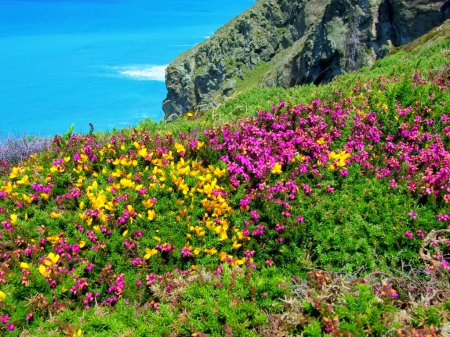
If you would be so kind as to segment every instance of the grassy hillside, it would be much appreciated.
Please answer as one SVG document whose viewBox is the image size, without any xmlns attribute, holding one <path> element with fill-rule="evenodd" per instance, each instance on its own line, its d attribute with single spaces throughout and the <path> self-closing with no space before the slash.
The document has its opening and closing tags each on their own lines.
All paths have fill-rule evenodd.
<svg viewBox="0 0 450 337">
<path fill-rule="evenodd" d="M 450 334 L 450 289 L 449 284 L 450 202 L 450 69 L 448 65 L 450 25 L 444 25 L 419 41 L 394 51 L 390 56 L 359 72 L 343 75 L 324 87 L 304 86 L 287 90 L 256 88 L 241 93 L 204 115 L 193 112 L 170 124 L 142 121 L 138 127 L 107 133 L 57 135 L 45 149 L 16 164 L 18 149 L 2 147 L 0 194 L 0 327 L 4 336 L 344 336 L 434 336 Z"/>
</svg>

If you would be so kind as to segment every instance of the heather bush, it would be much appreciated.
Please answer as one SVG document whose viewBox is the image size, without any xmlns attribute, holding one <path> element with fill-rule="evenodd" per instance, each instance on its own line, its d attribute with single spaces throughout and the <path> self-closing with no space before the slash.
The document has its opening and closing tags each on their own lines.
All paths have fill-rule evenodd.
<svg viewBox="0 0 450 337">
<path fill-rule="evenodd" d="M 24 135 L 20 137 L 10 136 L 3 140 L 0 140 L 0 160 L 4 162 L 5 166 L 7 162 L 12 165 L 16 165 L 23 160 L 27 159 L 31 154 L 41 152 L 46 149 L 48 149 L 51 144 L 51 138 L 47 137 L 39 136 L 28 136 Z"/>
</svg>

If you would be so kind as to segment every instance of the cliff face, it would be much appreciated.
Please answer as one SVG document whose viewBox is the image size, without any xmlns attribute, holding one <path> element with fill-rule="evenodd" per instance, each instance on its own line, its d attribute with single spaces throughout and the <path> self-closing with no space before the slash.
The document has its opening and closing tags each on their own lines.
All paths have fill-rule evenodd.
<svg viewBox="0 0 450 337">
<path fill-rule="evenodd" d="M 165 120 L 169 121 L 190 110 L 205 110 L 215 106 L 238 89 L 240 84 L 250 81 L 253 85 L 290 87 L 295 85 L 313 82 L 317 84 L 328 81 L 340 73 L 358 69 L 362 66 L 369 65 L 377 58 L 385 56 L 391 45 L 397 46 L 407 43 L 424 34 L 450 17 L 449 1 L 427 0 L 259 0 L 254 6 L 221 28 L 210 38 L 181 55 L 170 64 L 166 71 L 166 84 L 168 93 L 163 105 Z"/>
</svg>

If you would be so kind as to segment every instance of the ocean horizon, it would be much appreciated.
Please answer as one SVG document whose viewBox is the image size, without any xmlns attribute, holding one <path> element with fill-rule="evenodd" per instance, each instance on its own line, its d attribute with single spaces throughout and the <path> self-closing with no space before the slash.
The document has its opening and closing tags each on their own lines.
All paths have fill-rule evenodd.
<svg viewBox="0 0 450 337">
<path fill-rule="evenodd" d="M 147 117 L 158 122 L 163 118 L 162 103 L 167 93 L 164 80 L 166 66 L 180 54 L 211 36 L 220 27 L 253 5 L 255 0 L 229 0 L 195 1 L 167 0 L 164 5 L 141 0 L 81 0 L 73 1 L 51 0 L 1 0 L 0 8 L 0 139 L 10 136 L 64 134 L 73 124 L 75 132 L 87 133 L 90 129 L 89 123 L 93 123 L 95 131 L 108 131 L 136 124 Z"/>
</svg>

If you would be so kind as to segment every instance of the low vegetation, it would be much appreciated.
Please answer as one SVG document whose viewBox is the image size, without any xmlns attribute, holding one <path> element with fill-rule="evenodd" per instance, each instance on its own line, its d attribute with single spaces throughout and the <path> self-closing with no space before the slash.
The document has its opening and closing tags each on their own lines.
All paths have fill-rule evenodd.
<svg viewBox="0 0 450 337">
<path fill-rule="evenodd" d="M 70 131 L 18 162 L 3 154 L 0 190 L 0 329 L 5 336 L 359 336 L 450 336 L 450 225 L 450 110 L 450 71 L 446 54 L 450 47 L 447 27 L 442 28 L 412 50 L 404 49 L 357 73 L 343 75 L 324 87 L 304 86 L 287 90 L 262 88 L 245 91 L 206 114 L 191 112 L 171 124 L 142 121 L 137 127 L 106 133 L 74 134 Z M 1 153 L 11 151 L 5 144 Z"/>
</svg>

